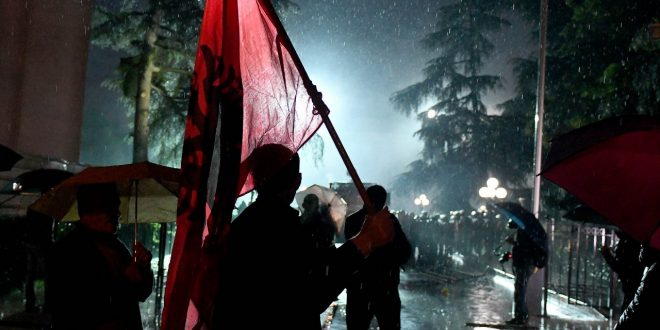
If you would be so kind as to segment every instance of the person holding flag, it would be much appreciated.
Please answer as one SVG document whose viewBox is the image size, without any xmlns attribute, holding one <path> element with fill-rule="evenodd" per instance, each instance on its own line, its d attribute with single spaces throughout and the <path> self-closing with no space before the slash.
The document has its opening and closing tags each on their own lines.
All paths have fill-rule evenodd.
<svg viewBox="0 0 660 330">
<path fill-rule="evenodd" d="M 258 148 L 250 155 L 258 196 L 256 201 L 252 204 L 232 222 L 229 237 L 228 263 L 226 267 L 227 276 L 220 286 L 213 327 L 221 329 L 264 329 L 272 326 L 273 321 L 292 329 L 309 329 L 320 328 L 320 315 L 346 286 L 351 276 L 373 250 L 390 242 L 394 234 L 394 224 L 388 211 L 384 210 L 372 216 L 368 216 L 360 232 L 323 260 L 326 270 L 323 275 L 313 271 L 318 260 L 314 260 L 314 242 L 304 231 L 296 210 L 290 207 L 301 180 L 298 154 L 281 145 L 269 144 Z"/>
<path fill-rule="evenodd" d="M 299 179 L 278 181 L 276 192 L 266 192 L 259 204 L 272 206 L 272 211 L 267 207 L 251 208 L 249 219 L 261 219 L 262 212 L 266 212 L 270 221 L 258 220 L 240 221 L 247 223 L 258 222 L 272 229 L 275 237 L 284 227 L 292 230 L 279 245 L 266 246 L 265 242 L 276 244 L 267 239 L 261 241 L 239 233 L 259 233 L 248 225 L 231 225 L 233 208 L 238 196 L 248 193 L 254 188 L 270 190 L 274 184 L 262 180 L 273 180 L 274 176 L 260 174 L 260 167 L 282 168 L 324 123 L 366 204 L 370 205 L 366 192 L 328 117 L 329 110 L 307 74 L 269 0 L 206 0 L 201 27 L 183 143 L 177 213 L 177 227 L 167 279 L 161 330 L 216 328 L 213 320 L 223 320 L 218 313 L 224 313 L 221 300 L 225 299 L 225 285 L 232 285 L 228 279 L 238 276 L 229 265 L 236 260 L 235 249 L 230 242 L 241 236 L 257 245 L 243 252 L 251 256 L 250 251 L 272 251 L 271 256 L 283 256 L 282 264 L 267 260 L 269 264 L 286 271 L 274 274 L 263 268 L 258 270 L 265 281 L 270 275 L 286 281 L 268 281 L 274 285 L 296 285 L 291 296 L 301 299 L 293 306 L 304 308 L 304 325 L 311 325 L 311 315 L 325 299 L 309 300 L 297 294 L 309 288 L 308 281 L 291 262 L 305 259 L 286 255 L 286 253 L 302 254 L 305 246 L 297 238 L 298 227 L 290 227 L 291 212 L 280 196 L 274 204 L 273 198 L 297 187 Z M 332 270 L 333 287 L 340 288 L 342 275 L 380 243 L 372 233 L 381 232 L 386 238 L 387 226 L 355 236 L 335 257 L 342 262 L 330 262 Z M 284 146 L 289 151 L 283 162 L 277 163 L 271 158 L 252 155 L 261 148 L 272 144 Z M 276 296 L 263 297 L 259 294 L 254 302 L 269 301 L 281 308 Z M 389 217 L 378 215 L 385 221 L 366 221 L 365 230 L 372 223 L 388 223 Z M 271 286 L 259 285 L 266 290 L 288 296 L 286 291 L 270 290 Z M 256 255 L 253 261 L 258 263 L 265 260 Z M 334 290 L 321 289 L 329 297 Z M 256 294 L 244 281 L 244 288 Z"/>
</svg>

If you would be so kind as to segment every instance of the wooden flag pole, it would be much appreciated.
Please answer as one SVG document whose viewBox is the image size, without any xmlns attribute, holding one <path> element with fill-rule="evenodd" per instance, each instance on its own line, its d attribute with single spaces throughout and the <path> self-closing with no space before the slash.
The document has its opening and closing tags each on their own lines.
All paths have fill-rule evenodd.
<svg viewBox="0 0 660 330">
<path fill-rule="evenodd" d="M 303 83 L 307 91 L 310 96 L 316 112 L 320 115 L 346 167 L 348 172 L 360 195 L 363 200 L 365 206 L 370 214 L 375 213 L 374 207 L 368 196 L 365 188 L 333 125 L 328 115 L 329 109 L 322 99 L 321 93 L 317 91 L 316 87 L 311 81 L 296 51 L 270 1 L 266 0 L 260 0 L 261 8 L 265 9 L 275 25 L 278 32 L 277 40 L 280 40 L 289 51 L 291 57 L 303 80 Z"/>
</svg>

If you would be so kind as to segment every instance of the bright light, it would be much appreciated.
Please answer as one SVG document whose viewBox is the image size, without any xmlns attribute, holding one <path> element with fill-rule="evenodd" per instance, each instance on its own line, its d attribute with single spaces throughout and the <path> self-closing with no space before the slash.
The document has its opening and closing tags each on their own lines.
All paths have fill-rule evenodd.
<svg viewBox="0 0 660 330">
<path fill-rule="evenodd" d="M 430 203 L 430 201 L 425 194 L 420 194 L 419 197 L 418 197 L 414 199 L 414 203 L 415 205 L 428 206 Z"/>
<path fill-rule="evenodd" d="M 482 198 L 495 198 L 502 199 L 506 198 L 508 193 L 506 189 L 502 187 L 498 187 L 499 185 L 499 180 L 491 176 L 486 183 L 486 187 L 481 187 L 478 192 L 479 196 Z"/>
<path fill-rule="evenodd" d="M 427 111 L 427 118 L 432 119 L 436 117 L 437 113 L 435 110 L 431 109 Z"/>
<path fill-rule="evenodd" d="M 495 193 L 496 193 L 494 189 L 487 187 L 481 187 L 478 192 L 480 197 L 485 198 L 491 198 L 495 197 Z"/>
<path fill-rule="evenodd" d="M 499 180 L 493 177 L 492 177 L 488 179 L 486 183 L 488 188 L 494 189 L 498 187 L 499 185 Z"/>
<path fill-rule="evenodd" d="M 506 189 L 502 187 L 499 187 L 495 189 L 495 197 L 500 199 L 504 199 L 507 195 L 507 191 Z"/>
<path fill-rule="evenodd" d="M 478 209 L 478 211 L 482 213 L 487 211 L 487 207 L 485 205 L 481 205 Z"/>
</svg>

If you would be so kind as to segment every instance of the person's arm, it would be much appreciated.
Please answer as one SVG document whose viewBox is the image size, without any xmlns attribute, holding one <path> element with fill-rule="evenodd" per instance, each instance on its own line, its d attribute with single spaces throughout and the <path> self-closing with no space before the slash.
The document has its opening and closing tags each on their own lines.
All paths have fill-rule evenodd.
<svg viewBox="0 0 660 330">
<path fill-rule="evenodd" d="M 625 330 L 642 329 L 646 328 L 655 321 L 655 315 L 657 311 L 657 298 L 660 293 L 660 266 L 657 262 L 648 267 L 643 276 L 642 281 L 633 299 L 623 312 L 613 330 Z"/>
<path fill-rule="evenodd" d="M 150 252 L 139 242 L 134 247 L 134 253 L 131 264 L 126 268 L 124 270 L 122 274 L 129 291 L 138 301 L 145 301 L 151 293 L 153 289 L 153 273 L 150 262 L 152 257 Z"/>
<path fill-rule="evenodd" d="M 392 216 L 388 209 L 386 208 L 372 215 L 367 215 L 360 231 L 357 235 L 350 239 L 365 258 L 369 256 L 374 249 L 382 246 L 390 242 L 394 238 L 395 230 L 394 220 L 392 222 Z"/>
<path fill-rule="evenodd" d="M 315 279 L 311 285 L 310 292 L 315 295 L 314 299 L 317 303 L 319 312 L 325 310 L 328 306 L 346 286 L 351 277 L 374 249 L 382 246 L 392 241 L 394 234 L 394 223 L 388 210 L 385 209 L 375 214 L 367 216 L 359 233 L 329 255 L 329 257 L 326 262 L 326 272 L 327 276 L 322 276 Z"/>
</svg>

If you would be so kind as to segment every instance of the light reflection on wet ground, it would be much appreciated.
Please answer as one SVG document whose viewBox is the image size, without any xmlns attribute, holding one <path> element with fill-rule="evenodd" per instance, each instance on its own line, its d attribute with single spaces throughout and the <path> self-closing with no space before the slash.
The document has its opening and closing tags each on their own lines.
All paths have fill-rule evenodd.
<svg viewBox="0 0 660 330">
<path fill-rule="evenodd" d="M 456 281 L 452 283 L 447 282 L 445 278 L 414 271 L 405 271 L 401 276 L 400 294 L 402 302 L 402 329 L 469 329 L 465 322 L 484 323 L 502 323 L 512 317 L 512 301 L 513 297 L 512 286 L 506 283 L 511 279 L 503 278 L 496 279 L 495 273 L 489 272 L 482 276 Z M 548 317 L 531 317 L 529 324 L 530 328 L 546 330 L 611 330 L 614 323 L 608 320 L 592 308 L 567 304 L 558 297 L 550 296 L 548 304 Z M 336 330 L 346 329 L 345 320 L 345 291 L 339 298 L 336 312 L 329 329 Z M 375 319 L 370 329 L 378 329 Z M 471 329 L 490 329 L 481 327 Z"/>
</svg>

